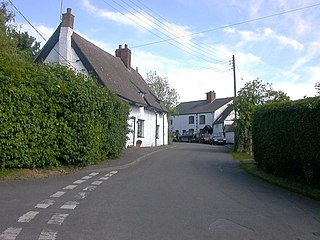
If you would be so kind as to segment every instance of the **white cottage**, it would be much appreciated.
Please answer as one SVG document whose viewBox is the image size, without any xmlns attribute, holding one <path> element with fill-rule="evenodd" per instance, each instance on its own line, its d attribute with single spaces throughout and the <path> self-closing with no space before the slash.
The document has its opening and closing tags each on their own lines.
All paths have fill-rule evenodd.
<svg viewBox="0 0 320 240">
<path fill-rule="evenodd" d="M 197 101 L 185 102 L 180 103 L 177 107 L 177 113 L 172 115 L 170 121 L 170 128 L 171 132 L 175 132 L 181 134 L 187 131 L 192 132 L 212 132 L 214 136 L 223 136 L 227 137 L 227 143 L 234 143 L 233 137 L 232 126 L 234 118 L 234 113 L 229 105 L 233 102 L 233 97 L 223 98 L 216 98 L 216 93 L 213 91 L 209 91 L 211 92 L 206 93 L 206 99 Z"/>
<path fill-rule="evenodd" d="M 45 45 L 36 59 L 35 62 L 54 63 L 58 63 L 70 66 L 77 71 L 87 74 L 92 74 L 98 79 L 99 83 L 111 90 L 122 100 L 126 102 L 130 105 L 130 114 L 128 117 L 128 124 L 131 130 L 128 136 L 127 146 L 136 146 L 138 139 L 142 142 L 141 146 L 147 147 L 164 145 L 168 145 L 168 128 L 167 111 L 163 104 L 152 92 L 140 74 L 131 67 L 131 51 L 126 44 L 123 48 L 120 44 L 115 52 L 115 56 L 111 55 L 79 35 L 73 30 L 74 22 L 74 14 L 73 16 L 69 7 L 67 13 L 63 14 L 62 22 Z"/>
</svg>

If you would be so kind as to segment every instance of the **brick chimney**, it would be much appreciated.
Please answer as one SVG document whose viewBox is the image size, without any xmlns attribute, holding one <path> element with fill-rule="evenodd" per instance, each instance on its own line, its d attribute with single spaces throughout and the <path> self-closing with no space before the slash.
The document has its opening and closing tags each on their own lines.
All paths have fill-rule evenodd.
<svg viewBox="0 0 320 240">
<path fill-rule="evenodd" d="M 67 8 L 67 12 L 62 15 L 62 22 L 60 27 L 59 44 L 59 63 L 65 65 L 69 65 L 72 61 L 72 52 L 71 41 L 71 37 L 73 33 L 74 21 L 74 15 L 71 14 L 71 8 Z"/>
<path fill-rule="evenodd" d="M 124 49 L 121 44 L 118 49 L 116 49 L 115 53 L 116 57 L 119 57 L 127 68 L 131 68 L 131 50 L 129 49 L 127 44 L 126 43 Z"/>
<path fill-rule="evenodd" d="M 74 15 L 71 14 L 71 8 L 67 8 L 67 13 L 62 14 L 62 22 L 61 27 L 68 27 L 72 29 L 73 29 L 74 25 Z"/>
<path fill-rule="evenodd" d="M 207 100 L 210 104 L 211 103 L 216 99 L 216 93 L 213 91 L 211 91 L 207 93 L 206 92 Z"/>
</svg>

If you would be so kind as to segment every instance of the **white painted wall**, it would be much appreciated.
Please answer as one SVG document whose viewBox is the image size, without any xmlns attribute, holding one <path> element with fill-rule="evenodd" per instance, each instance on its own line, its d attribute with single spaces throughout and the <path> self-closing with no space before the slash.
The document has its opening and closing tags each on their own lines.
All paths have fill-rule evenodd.
<svg viewBox="0 0 320 240">
<path fill-rule="evenodd" d="M 141 140 L 142 142 L 141 147 L 151 147 L 164 145 L 168 145 L 168 125 L 167 114 L 157 113 L 144 108 L 145 107 L 130 106 L 130 112 L 128 122 L 129 127 L 131 131 L 128 135 L 127 147 L 130 146 L 136 146 L 136 141 Z M 137 134 L 138 127 L 137 122 L 139 120 L 144 120 L 144 137 L 138 137 Z M 156 125 L 159 125 L 159 138 L 156 138 Z"/>
<path fill-rule="evenodd" d="M 170 121 L 171 119 L 173 123 L 174 124 L 170 125 L 170 129 L 172 132 L 176 132 L 176 130 L 179 130 L 179 133 L 182 134 L 184 130 L 187 131 L 191 130 L 189 129 L 194 129 L 194 131 L 199 131 L 205 127 L 207 125 L 208 125 L 212 126 L 214 119 L 214 113 L 202 113 L 198 114 L 180 115 L 171 116 Z M 200 117 L 201 115 L 205 115 L 205 122 L 204 124 L 200 124 Z M 194 122 L 193 124 L 189 124 L 189 117 L 192 116 L 194 117 Z"/>
</svg>

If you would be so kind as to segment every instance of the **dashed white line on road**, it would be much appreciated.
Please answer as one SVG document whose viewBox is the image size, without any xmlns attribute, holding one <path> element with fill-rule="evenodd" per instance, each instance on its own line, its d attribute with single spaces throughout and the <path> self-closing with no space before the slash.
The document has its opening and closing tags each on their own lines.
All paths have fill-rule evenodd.
<svg viewBox="0 0 320 240">
<path fill-rule="evenodd" d="M 110 178 L 108 177 L 103 177 L 99 178 L 99 180 L 108 180 Z"/>
<path fill-rule="evenodd" d="M 18 222 L 19 222 L 23 223 L 21 222 L 27 223 L 31 221 L 33 219 L 34 219 L 37 214 L 39 214 L 39 212 L 37 211 L 30 211 L 26 213 L 20 217 L 19 216 Z"/>
<path fill-rule="evenodd" d="M 61 225 L 69 214 L 65 214 L 57 213 L 55 214 L 54 214 L 48 222 L 48 224 Z"/>
<path fill-rule="evenodd" d="M 89 186 L 85 188 L 84 187 L 83 191 L 92 191 L 96 189 L 96 186 Z"/>
<path fill-rule="evenodd" d="M 38 239 L 39 240 L 55 240 L 57 236 L 57 232 L 56 232 L 52 230 L 43 230 L 40 235 Z"/>
<path fill-rule="evenodd" d="M 76 184 L 81 184 L 87 180 L 77 180 L 72 183 Z"/>
<path fill-rule="evenodd" d="M 110 173 L 113 175 L 118 173 L 118 171 L 111 171 Z"/>
<path fill-rule="evenodd" d="M 65 190 L 71 190 L 77 187 L 79 185 L 69 185 L 63 188 Z"/>
<path fill-rule="evenodd" d="M 54 204 L 54 200 L 49 199 L 45 199 L 47 200 L 44 200 L 36 205 L 35 208 L 38 208 L 45 209 Z"/>
<path fill-rule="evenodd" d="M 88 175 L 92 176 L 95 176 L 99 174 L 98 172 L 93 172 Z"/>
<path fill-rule="evenodd" d="M 92 178 L 94 176 L 85 176 L 80 179 L 83 179 L 87 180 Z"/>
<path fill-rule="evenodd" d="M 70 201 L 68 202 L 67 202 L 62 206 L 59 208 L 64 209 L 71 209 L 72 210 L 76 208 L 76 206 L 80 203 L 76 202 Z"/>
<path fill-rule="evenodd" d="M 15 240 L 16 238 L 20 233 L 22 229 L 23 228 L 16 228 L 10 227 L 6 229 L 0 236 L 0 240 Z"/>
<path fill-rule="evenodd" d="M 73 197 L 79 200 L 84 199 L 88 194 L 88 192 L 79 192 L 78 194 Z"/>
<path fill-rule="evenodd" d="M 56 193 L 51 195 L 51 196 L 49 197 L 58 198 L 65 194 L 65 192 L 61 191 L 57 191 Z"/>
<path fill-rule="evenodd" d="M 90 184 L 95 185 L 99 185 L 104 182 L 102 181 L 95 181 Z"/>
</svg>

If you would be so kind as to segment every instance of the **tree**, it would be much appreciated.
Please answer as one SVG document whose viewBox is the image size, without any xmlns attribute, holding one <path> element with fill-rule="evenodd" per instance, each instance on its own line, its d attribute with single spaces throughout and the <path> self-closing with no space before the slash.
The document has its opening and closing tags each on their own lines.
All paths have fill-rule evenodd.
<svg viewBox="0 0 320 240">
<path fill-rule="evenodd" d="M 176 89 L 172 88 L 170 88 L 169 83 L 167 78 L 164 78 L 157 75 L 156 72 L 151 72 L 147 73 L 147 77 L 145 80 L 153 92 L 158 98 L 158 99 L 162 101 L 170 113 L 173 113 L 178 102 L 179 96 Z"/>
<path fill-rule="evenodd" d="M 14 14 L 11 12 L 7 10 L 7 4 L 3 2 L 2 1 L 0 8 L 0 34 L 6 36 L 10 41 L 13 46 L 18 50 L 19 54 L 23 55 L 32 61 L 36 55 L 40 50 L 40 43 L 35 40 L 37 39 L 33 37 L 28 34 L 28 32 L 23 32 L 21 31 L 21 27 L 18 27 L 15 23 Z"/>
<path fill-rule="evenodd" d="M 242 152 L 252 152 L 252 119 L 253 113 L 255 106 L 272 102 L 288 101 L 290 100 L 289 96 L 285 93 L 281 91 L 276 91 L 272 89 L 272 84 L 268 83 L 264 83 L 258 78 L 254 80 L 245 84 L 244 87 L 239 90 L 238 95 L 234 101 L 233 105 L 232 105 L 237 114 L 237 117 L 234 128 L 235 134 L 235 150 Z"/>
<path fill-rule="evenodd" d="M 315 84 L 315 88 L 317 92 L 317 93 L 320 97 L 320 82 L 319 82 Z"/>
</svg>

